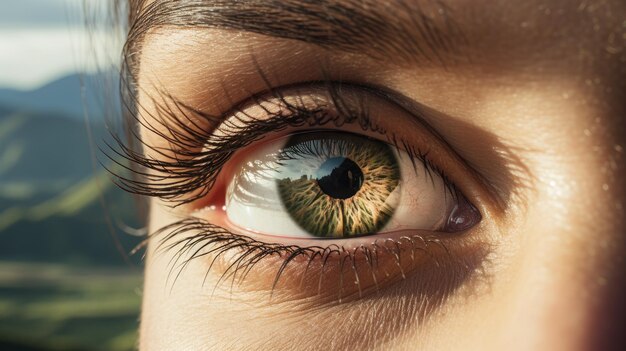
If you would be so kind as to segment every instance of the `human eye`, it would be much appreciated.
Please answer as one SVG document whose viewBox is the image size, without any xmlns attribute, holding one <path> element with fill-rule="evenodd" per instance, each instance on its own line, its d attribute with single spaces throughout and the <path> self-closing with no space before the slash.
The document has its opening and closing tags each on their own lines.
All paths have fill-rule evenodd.
<svg viewBox="0 0 626 351">
<path fill-rule="evenodd" d="M 250 235 L 281 241 L 293 239 L 347 239 L 373 235 L 390 234 L 397 236 L 415 230 L 438 232 L 458 232 L 473 227 L 480 219 L 478 212 L 440 171 L 436 170 L 422 154 L 411 154 L 397 145 L 378 138 L 394 132 L 392 127 L 384 133 L 367 133 L 369 126 L 364 125 L 360 133 L 334 129 L 294 130 L 290 133 L 242 150 L 224 196 L 225 225 Z"/>
<path fill-rule="evenodd" d="M 313 83 L 274 88 L 239 103 L 221 118 L 203 118 L 206 123 L 182 123 L 181 118 L 173 117 L 162 123 L 179 123 L 159 135 L 168 140 L 168 154 L 153 147 L 159 156 L 143 159 L 143 166 L 150 170 L 141 182 L 126 180 L 123 184 L 132 190 L 159 197 L 172 205 L 182 219 L 157 230 L 149 240 L 158 240 L 159 249 L 175 252 L 170 267 L 177 277 L 190 262 L 198 259 L 206 261 L 208 274 L 219 274 L 217 285 L 230 279 L 230 288 L 276 291 L 285 290 L 296 296 L 328 296 L 343 299 L 373 291 L 404 277 L 410 272 L 450 258 L 451 248 L 482 221 L 481 211 L 469 198 L 476 196 L 477 178 L 446 143 L 414 113 L 407 111 L 378 90 L 344 83 Z"/>
<path fill-rule="evenodd" d="M 450 232 L 459 231 L 476 224 L 476 217 L 472 207 L 459 204 L 466 201 L 455 196 L 439 174 L 431 174 L 422 161 L 412 162 L 407 153 L 395 151 L 393 146 L 381 141 L 351 133 L 317 131 L 290 135 L 273 141 L 252 152 L 241 164 L 228 187 L 225 200 L 225 211 L 229 223 L 234 227 L 266 235 L 288 238 L 311 238 L 338 239 L 415 229 Z"/>
</svg>

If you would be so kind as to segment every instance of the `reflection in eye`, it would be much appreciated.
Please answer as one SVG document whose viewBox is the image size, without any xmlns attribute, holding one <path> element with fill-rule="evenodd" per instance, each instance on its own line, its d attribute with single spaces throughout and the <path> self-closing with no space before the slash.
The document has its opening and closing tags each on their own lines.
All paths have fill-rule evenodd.
<svg viewBox="0 0 626 351">
<path fill-rule="evenodd" d="M 399 165 L 390 147 L 384 143 L 350 135 L 342 134 L 313 136 L 300 134 L 291 138 L 278 157 L 278 163 L 285 167 L 278 166 L 277 177 L 278 187 L 283 206 L 297 224 L 312 235 L 320 237 L 348 237 L 376 232 L 384 226 L 392 216 L 398 201 L 397 193 L 391 194 L 398 186 L 400 179 Z"/>
<path fill-rule="evenodd" d="M 475 224 L 475 210 L 470 206 L 458 207 L 461 201 L 439 175 L 431 173 L 422 162 L 415 162 L 405 152 L 398 158 L 399 151 L 387 143 L 371 138 L 343 132 L 311 132 L 297 134 L 269 143 L 247 157 L 238 173 L 234 175 L 226 196 L 226 210 L 228 218 L 233 225 L 252 231 L 270 235 L 294 237 L 345 238 L 410 229 L 417 229 L 437 231 L 459 231 Z M 447 226 L 451 223 L 457 226 Z"/>
</svg>

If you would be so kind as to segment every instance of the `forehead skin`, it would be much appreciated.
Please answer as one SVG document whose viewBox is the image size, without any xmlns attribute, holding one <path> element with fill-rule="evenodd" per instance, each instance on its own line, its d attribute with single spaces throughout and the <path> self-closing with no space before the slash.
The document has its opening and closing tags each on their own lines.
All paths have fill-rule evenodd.
<svg viewBox="0 0 626 351">
<path fill-rule="evenodd" d="M 532 186 L 520 186 L 518 202 L 501 214 L 493 256 L 482 268 L 490 278 L 466 281 L 427 321 L 421 320 L 421 311 L 411 310 L 411 291 L 395 290 L 364 303 L 311 311 L 289 306 L 255 306 L 218 297 L 211 300 L 197 291 L 205 272 L 198 266 L 179 280 L 172 294 L 163 285 L 168 257 L 160 258 L 149 249 L 141 331 L 141 349 L 205 348 L 211 344 L 216 349 L 287 349 L 297 343 L 304 349 L 332 349 L 348 345 L 367 348 L 369 340 L 381 349 L 579 350 L 608 348 L 624 326 L 626 226 L 624 218 L 624 149 L 626 142 L 626 3 L 620 0 L 594 1 L 477 1 L 443 0 L 463 38 L 457 50 L 441 53 L 441 60 L 422 60 L 373 48 L 333 47 L 325 43 L 308 43 L 218 27 L 190 28 L 174 25 L 152 28 L 142 40 L 138 80 L 145 91 L 138 97 L 148 112 L 152 108 L 149 96 L 157 83 L 189 104 L 217 114 L 229 108 L 227 101 L 238 101 L 265 86 L 258 78 L 249 53 L 283 85 L 313 79 L 320 72 L 310 68 L 321 62 L 332 62 L 331 76 L 385 86 L 452 118 L 428 121 L 463 149 L 458 152 L 486 173 L 486 178 L 499 183 L 499 172 L 483 154 L 480 144 L 485 142 L 463 126 L 479 129 L 508 147 L 524 168 L 513 176 L 531 178 Z M 151 229 L 159 228 L 173 219 L 156 201 L 152 209 Z M 435 1 L 404 1 L 411 6 L 418 4 L 430 16 L 436 16 L 439 5 Z M 382 16 L 396 13 L 395 1 L 375 9 Z M 358 333 L 339 323 L 347 319 L 364 323 Z M 388 316 L 386 311 L 401 311 L 400 315 Z M 388 329 L 383 337 L 378 329 L 382 325 Z M 282 335 L 268 341 L 268 335 Z"/>
<path fill-rule="evenodd" d="M 382 21 L 405 23 L 398 29 L 407 29 L 402 36 L 390 28 L 389 39 L 398 45 L 382 46 L 377 44 L 377 36 L 387 41 L 387 37 L 369 32 L 371 46 L 348 47 L 317 38 L 305 37 L 306 41 L 283 40 L 268 36 L 260 39 L 252 34 L 260 31 L 243 31 L 236 23 L 245 21 L 246 17 L 226 20 L 199 16 L 206 25 L 186 24 L 190 19 L 173 15 L 162 21 L 149 21 L 160 17 L 145 15 L 147 24 L 135 38 L 131 30 L 132 44 L 142 48 L 144 44 L 160 45 L 165 49 L 154 55 L 147 54 L 137 55 L 142 60 L 161 61 L 137 66 L 161 68 L 161 72 L 194 71 L 207 65 L 207 59 L 219 59 L 220 55 L 212 56 L 205 50 L 207 45 L 218 50 L 227 50 L 232 56 L 256 55 L 254 49 L 261 50 L 278 57 L 299 56 L 296 49 L 313 42 L 328 51 L 333 60 L 340 56 L 349 62 L 354 56 L 361 66 L 393 66 L 396 71 L 412 72 L 417 71 L 428 72 L 422 79 L 449 74 L 478 81 L 493 79 L 514 84 L 517 78 L 520 84 L 528 83 L 543 84 L 547 81 L 570 86 L 574 85 L 588 96 L 583 103 L 610 105 L 612 109 L 619 108 L 626 85 L 625 21 L 626 5 L 623 1 L 584 1 L 576 4 L 568 0 L 534 1 L 512 4 L 506 1 L 473 1 L 395 0 L 388 2 L 368 2 L 367 10 Z M 439 41 L 424 31 L 424 18 L 431 19 L 432 26 L 441 29 L 443 41 L 449 43 L 443 48 L 429 51 L 428 47 Z M 615 111 L 611 115 L 598 116 L 613 130 L 623 130 L 625 112 Z M 289 20 L 296 23 L 290 31 L 282 32 L 282 37 L 293 37 L 298 28 L 306 28 L 312 18 L 291 13 Z M 171 90 L 175 90 L 183 98 L 190 85 L 183 80 L 172 80 Z M 314 14 L 323 13 L 324 6 L 293 1 Z M 207 76 L 206 82 L 229 79 L 235 85 L 240 83 L 226 74 Z M 329 23 L 320 22 L 317 31 L 344 32 L 334 29 L 332 19 Z M 362 2 L 332 0 L 318 3 L 342 4 L 349 9 Z M 422 45 L 420 49 L 412 50 L 408 54 L 391 49 Z M 143 7 L 146 12 L 152 6 L 171 3 L 148 0 Z M 173 48 L 179 43 L 189 43 L 186 56 L 180 57 L 181 48 Z M 177 60 L 159 60 L 168 50 L 177 55 Z M 196 1 L 210 7 L 222 1 Z M 319 56 L 320 49 L 315 51 L 309 45 L 307 53 Z M 233 63 L 240 70 L 251 64 L 249 60 L 240 66 Z M 419 13 L 422 19 L 415 18 L 407 8 Z M 152 33 L 153 40 L 146 40 L 144 33 Z M 237 76 L 236 69 L 230 69 L 228 75 Z M 341 68 L 349 72 L 353 64 Z M 249 73 L 254 67 L 248 67 L 242 75 Z M 237 38 L 237 46 L 228 43 Z M 246 11 L 254 12 L 253 4 Z M 147 81 L 148 73 L 140 77 Z M 263 4 L 269 1 L 250 1 Z M 279 19 L 275 27 L 281 28 Z M 354 26 L 353 31 L 359 32 L 359 28 Z M 236 94 L 231 100 L 238 101 Z M 363 13 L 362 6 L 356 6 Z M 186 67 L 181 62 L 190 63 Z"/>
<path fill-rule="evenodd" d="M 180 1 L 184 6 L 173 6 L 171 2 L 147 0 L 139 17 L 143 23 L 139 27 L 142 33 L 152 28 L 170 25 L 184 28 L 189 26 L 247 31 L 265 34 L 263 28 L 270 23 L 274 33 L 282 37 L 303 40 L 326 47 L 339 43 L 339 49 L 364 53 L 371 53 L 382 49 L 395 55 L 397 60 L 406 58 L 400 51 L 428 51 L 427 46 L 444 45 L 448 51 L 465 53 L 456 57 L 460 62 L 485 63 L 508 69 L 513 65 L 537 67 L 538 59 L 545 66 L 558 67 L 565 57 L 569 62 L 578 61 L 580 65 L 604 65 L 610 61 L 613 69 L 619 69 L 618 62 L 624 62 L 624 14 L 626 6 L 623 2 L 611 0 L 586 1 L 575 3 L 567 0 L 529 1 L 514 4 L 504 1 L 404 0 L 378 1 L 328 0 L 316 2 L 293 1 L 247 1 L 235 5 L 227 1 L 208 1 L 196 0 Z M 416 47 L 403 48 L 386 43 L 388 41 L 399 42 Z M 351 20 L 350 16 L 364 18 Z M 131 38 L 136 34 L 131 29 Z M 331 37 L 342 37 L 335 40 Z"/>
</svg>

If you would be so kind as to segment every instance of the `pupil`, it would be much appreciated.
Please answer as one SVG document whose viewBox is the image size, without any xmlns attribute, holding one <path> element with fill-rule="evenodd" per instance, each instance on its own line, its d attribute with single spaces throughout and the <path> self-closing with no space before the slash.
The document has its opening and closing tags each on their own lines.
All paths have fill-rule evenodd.
<svg viewBox="0 0 626 351">
<path fill-rule="evenodd" d="M 355 162 L 348 158 L 340 157 L 333 157 L 325 161 L 316 172 L 316 181 L 321 190 L 332 198 L 342 199 L 346 199 L 355 195 L 361 187 L 364 179 L 362 170 Z"/>
</svg>

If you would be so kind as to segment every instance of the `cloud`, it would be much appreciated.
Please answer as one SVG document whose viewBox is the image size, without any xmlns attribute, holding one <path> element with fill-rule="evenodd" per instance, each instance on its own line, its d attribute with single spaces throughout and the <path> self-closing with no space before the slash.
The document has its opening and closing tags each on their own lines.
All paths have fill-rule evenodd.
<svg viewBox="0 0 626 351">
<path fill-rule="evenodd" d="M 90 72 L 115 62 L 118 58 L 121 49 L 120 38 L 116 38 L 113 33 L 105 31 L 92 32 L 80 27 L 67 28 L 59 27 L 60 28 L 8 29 L 0 29 L 0 82 L 0 86 L 21 89 L 32 89 L 60 76 L 75 72 Z"/>
<path fill-rule="evenodd" d="M 0 5 L 0 28 L 22 28 L 45 27 L 58 27 L 81 23 L 83 0 L 12 0 L 10 1 L 3 1 Z"/>
<path fill-rule="evenodd" d="M 17 0 L 0 2 L 0 87 L 8 87 L 22 89 L 31 89 L 63 75 L 75 72 L 89 72 L 117 60 L 121 49 L 121 33 L 114 31 L 112 27 L 106 27 L 107 19 L 106 7 L 111 4 L 110 0 Z M 84 23 L 85 6 L 87 6 L 91 25 L 88 31 Z"/>
</svg>

